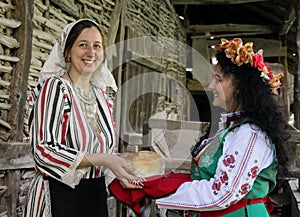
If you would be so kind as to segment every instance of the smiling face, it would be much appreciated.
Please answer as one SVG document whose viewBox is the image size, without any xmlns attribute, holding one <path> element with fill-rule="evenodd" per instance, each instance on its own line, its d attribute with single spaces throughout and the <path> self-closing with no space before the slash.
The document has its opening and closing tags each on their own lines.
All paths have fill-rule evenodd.
<svg viewBox="0 0 300 217">
<path fill-rule="evenodd" d="M 232 84 L 232 80 L 230 76 L 224 76 L 224 73 L 222 72 L 221 67 L 217 64 L 215 68 L 215 72 L 213 74 L 214 77 L 208 88 L 213 92 L 213 97 L 214 95 L 213 101 L 213 105 L 224 109 L 228 112 L 233 112 L 235 111 L 234 107 L 235 103 L 234 96 L 233 98 L 234 89 Z"/>
<path fill-rule="evenodd" d="M 95 26 L 90 28 L 85 28 L 80 34 L 75 41 L 66 57 L 70 58 L 69 72 L 72 76 L 72 78 L 77 78 L 80 76 L 88 77 L 90 78 L 95 71 L 101 64 L 103 57 L 103 40 L 101 35 L 99 31 Z"/>
</svg>

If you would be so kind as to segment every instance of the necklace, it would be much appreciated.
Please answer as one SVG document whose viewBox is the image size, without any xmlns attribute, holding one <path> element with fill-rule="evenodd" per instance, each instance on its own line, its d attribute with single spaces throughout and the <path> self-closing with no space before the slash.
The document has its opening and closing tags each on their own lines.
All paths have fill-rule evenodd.
<svg viewBox="0 0 300 217">
<path fill-rule="evenodd" d="M 96 98 L 94 92 L 93 94 L 93 90 L 88 91 L 88 92 L 75 85 L 74 85 L 76 92 L 80 100 L 81 101 L 87 104 L 95 104 L 96 102 Z"/>
<path fill-rule="evenodd" d="M 102 132 L 98 122 L 99 122 L 100 118 L 97 111 L 97 102 L 95 94 L 93 90 L 92 90 L 88 92 L 84 90 L 77 86 L 73 85 L 79 99 L 82 110 L 89 124 L 93 131 L 97 136 L 101 134 L 101 132 Z"/>
<path fill-rule="evenodd" d="M 98 123 L 100 119 L 100 118 L 97 111 L 97 103 L 95 94 L 92 88 L 90 91 L 86 91 L 79 87 L 75 85 L 68 71 L 67 73 L 68 77 L 69 77 L 73 87 L 74 87 L 76 94 L 78 97 L 80 101 L 80 105 L 85 116 L 89 124 L 96 136 L 99 136 L 101 133 L 102 132 L 100 127 Z"/>
<path fill-rule="evenodd" d="M 74 83 L 69 73 L 69 71 L 67 71 L 67 74 L 72 84 L 74 84 Z"/>
</svg>

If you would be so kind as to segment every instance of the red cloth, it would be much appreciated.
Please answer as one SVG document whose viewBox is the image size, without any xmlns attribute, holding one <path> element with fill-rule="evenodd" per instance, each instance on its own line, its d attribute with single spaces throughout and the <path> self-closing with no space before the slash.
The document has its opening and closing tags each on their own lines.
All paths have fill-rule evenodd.
<svg viewBox="0 0 300 217">
<path fill-rule="evenodd" d="M 170 172 L 163 175 L 150 177 L 143 180 L 136 180 L 140 185 L 144 185 L 142 189 L 124 189 L 120 183 L 118 179 L 114 179 L 108 187 L 111 192 L 115 197 L 116 199 L 132 208 L 132 210 L 139 214 L 140 214 L 141 203 L 147 198 L 154 198 L 154 199 L 166 196 L 176 191 L 177 188 L 183 183 L 192 181 L 189 174 L 175 173 Z"/>
</svg>

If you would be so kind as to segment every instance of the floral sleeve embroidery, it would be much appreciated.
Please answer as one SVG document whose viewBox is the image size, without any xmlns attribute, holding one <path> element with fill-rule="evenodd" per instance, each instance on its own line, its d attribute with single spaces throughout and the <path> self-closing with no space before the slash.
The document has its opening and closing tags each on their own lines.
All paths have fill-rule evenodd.
<svg viewBox="0 0 300 217">
<path fill-rule="evenodd" d="M 214 175 L 209 179 L 194 180 L 193 182 L 184 184 L 177 189 L 176 193 L 165 198 L 159 199 L 155 202 L 160 206 L 180 208 L 201 211 L 217 210 L 226 208 L 232 204 L 234 204 L 246 195 L 252 188 L 255 180 L 261 171 L 271 165 L 274 159 L 274 152 L 264 133 L 255 130 L 249 125 L 244 125 L 238 130 L 227 136 L 224 145 L 222 154 L 218 161 L 213 163 L 217 165 Z"/>
</svg>

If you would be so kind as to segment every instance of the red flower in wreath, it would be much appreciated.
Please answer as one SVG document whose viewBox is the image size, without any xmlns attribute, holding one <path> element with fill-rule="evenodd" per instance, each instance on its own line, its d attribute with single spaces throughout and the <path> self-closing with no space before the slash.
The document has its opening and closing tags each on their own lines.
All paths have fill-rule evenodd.
<svg viewBox="0 0 300 217">
<path fill-rule="evenodd" d="M 261 71 L 263 71 L 265 66 L 265 63 L 263 61 L 263 56 L 261 54 L 257 53 L 256 54 L 252 56 L 253 66 L 255 68 L 257 68 Z"/>
</svg>

